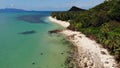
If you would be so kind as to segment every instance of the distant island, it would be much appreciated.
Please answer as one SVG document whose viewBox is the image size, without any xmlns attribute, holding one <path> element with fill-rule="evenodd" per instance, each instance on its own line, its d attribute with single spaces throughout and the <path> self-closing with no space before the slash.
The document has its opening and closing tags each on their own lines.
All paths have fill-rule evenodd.
<svg viewBox="0 0 120 68">
<path fill-rule="evenodd" d="M 30 10 L 19 9 L 15 8 L 2 8 L 4 9 L 0 9 L 0 12 L 42 12 L 44 11 L 40 11 Z M 49 12 L 50 11 L 46 11 L 44 12 Z"/>
<path fill-rule="evenodd" d="M 22 12 L 26 11 L 26 10 L 13 8 L 3 8 L 5 9 L 0 9 L 0 12 Z"/>
<path fill-rule="evenodd" d="M 54 18 L 58 20 L 67 21 L 70 23 L 70 24 L 71 25 L 66 28 L 73 31 L 79 31 L 83 33 L 88 37 L 91 39 L 97 40 L 96 41 L 96 42 L 101 44 L 102 46 L 103 47 L 108 50 L 109 54 L 113 55 L 116 60 L 119 65 L 120 61 L 120 9 L 119 11 L 120 7 L 120 1 L 116 0 L 108 0 L 94 7 L 89 9 L 90 10 L 85 10 L 74 6 L 69 10 L 65 12 L 54 12 L 51 14 L 52 18 Z M 102 54 L 106 54 L 105 52 L 101 52 Z M 110 62 L 106 63 L 108 62 L 105 63 L 107 64 Z M 117 67 L 112 67 L 115 68 Z M 74 35 L 73 36 L 74 38 Z"/>
</svg>

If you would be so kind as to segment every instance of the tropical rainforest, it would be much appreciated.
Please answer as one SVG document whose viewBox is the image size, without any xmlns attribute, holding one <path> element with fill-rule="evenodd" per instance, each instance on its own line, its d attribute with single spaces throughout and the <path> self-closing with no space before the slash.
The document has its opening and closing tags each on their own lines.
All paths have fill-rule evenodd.
<svg viewBox="0 0 120 68">
<path fill-rule="evenodd" d="M 94 7 L 89 9 L 90 10 L 81 9 L 74 6 L 68 11 L 60 12 L 52 12 L 51 16 L 58 19 L 58 20 L 69 21 L 71 25 L 67 28 L 69 29 L 77 31 L 79 31 L 83 32 L 86 36 L 94 38 L 98 43 L 102 44 L 104 48 L 108 49 L 109 53 L 114 56 L 118 63 L 119 62 L 120 64 L 120 0 L 108 0 Z"/>
</svg>

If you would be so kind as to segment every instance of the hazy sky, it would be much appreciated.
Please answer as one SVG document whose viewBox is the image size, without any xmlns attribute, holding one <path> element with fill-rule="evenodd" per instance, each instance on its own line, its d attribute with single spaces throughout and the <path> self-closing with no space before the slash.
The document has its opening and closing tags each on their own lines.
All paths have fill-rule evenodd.
<svg viewBox="0 0 120 68">
<path fill-rule="evenodd" d="M 48 11 L 63 10 L 67 10 L 72 6 L 77 6 L 81 8 L 87 9 L 92 7 L 98 4 L 99 4 L 105 0 L 0 0 L 0 8 L 17 8 L 21 9 L 34 10 L 39 10 L 43 11 L 41 10 L 46 11 L 47 10 Z"/>
</svg>

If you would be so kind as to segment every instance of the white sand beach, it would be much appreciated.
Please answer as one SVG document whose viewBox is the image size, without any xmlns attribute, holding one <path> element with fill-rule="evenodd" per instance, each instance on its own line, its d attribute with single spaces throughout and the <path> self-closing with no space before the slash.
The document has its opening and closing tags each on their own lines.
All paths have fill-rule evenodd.
<svg viewBox="0 0 120 68">
<path fill-rule="evenodd" d="M 49 20 L 60 25 L 64 27 L 68 27 L 70 24 L 71 23 L 59 20 L 56 19 L 51 17 L 52 16 L 47 17 L 49 18 Z"/>
<path fill-rule="evenodd" d="M 77 47 L 78 55 L 77 53 L 75 60 L 76 58 L 76 63 L 78 66 L 76 67 L 81 68 L 117 68 L 117 65 L 113 56 L 109 55 L 108 51 L 106 51 L 108 50 L 101 47 L 103 46 L 95 42 L 97 41 L 93 40 L 92 40 L 85 36 L 83 33 L 79 32 L 66 29 L 67 30 L 64 30 L 60 33 L 66 34 L 64 35 L 68 36 L 69 41 L 71 41 L 74 45 L 75 46 Z M 49 20 L 55 23 L 59 24 L 64 27 L 68 27 L 70 24 L 71 23 L 67 22 L 54 19 L 56 18 L 49 17 Z"/>
</svg>

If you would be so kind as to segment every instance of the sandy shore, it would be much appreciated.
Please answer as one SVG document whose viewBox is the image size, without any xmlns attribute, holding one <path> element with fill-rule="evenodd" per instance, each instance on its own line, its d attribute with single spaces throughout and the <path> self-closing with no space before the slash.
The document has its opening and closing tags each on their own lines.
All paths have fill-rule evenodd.
<svg viewBox="0 0 120 68">
<path fill-rule="evenodd" d="M 77 54 L 74 55 L 73 59 L 75 59 L 74 62 L 75 60 L 74 64 L 75 63 L 74 65 L 76 65 L 75 68 L 117 68 L 117 65 L 115 61 L 113 56 L 109 55 L 108 51 L 106 49 L 102 48 L 103 47 L 99 44 L 94 41 L 96 40 L 92 40 L 90 39 L 80 32 L 69 30 L 65 29 L 67 30 L 64 30 L 60 33 L 66 34 L 64 35 L 68 36 L 69 41 L 71 41 L 73 43 L 77 50 L 76 49 L 77 53 Z M 49 17 L 49 20 L 55 23 L 59 24 L 64 27 L 68 27 L 70 25 L 69 22 L 67 22 L 54 19 L 56 18 Z"/>
<path fill-rule="evenodd" d="M 71 23 L 59 20 L 56 19 L 51 17 L 50 15 L 49 17 L 48 17 L 50 21 L 58 24 L 64 27 L 68 27 L 70 24 Z"/>
</svg>

